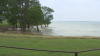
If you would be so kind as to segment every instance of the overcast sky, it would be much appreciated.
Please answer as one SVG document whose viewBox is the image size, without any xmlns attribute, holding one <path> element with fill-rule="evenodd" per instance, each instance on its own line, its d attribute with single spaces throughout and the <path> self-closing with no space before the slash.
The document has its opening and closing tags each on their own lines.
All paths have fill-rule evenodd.
<svg viewBox="0 0 100 56">
<path fill-rule="evenodd" d="M 39 0 L 42 6 L 47 6 L 53 9 L 54 9 L 55 12 L 53 13 L 54 17 L 53 21 L 100 21 L 100 0 Z"/>
</svg>

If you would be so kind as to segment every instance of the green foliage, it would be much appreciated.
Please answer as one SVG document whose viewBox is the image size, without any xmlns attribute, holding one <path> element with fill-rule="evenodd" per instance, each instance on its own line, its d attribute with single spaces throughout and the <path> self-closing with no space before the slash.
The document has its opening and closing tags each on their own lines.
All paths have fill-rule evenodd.
<svg viewBox="0 0 100 56">
<path fill-rule="evenodd" d="M 0 0 L 0 22 L 1 24 L 3 19 L 4 20 L 3 16 L 4 18 L 4 15 L 3 14 L 6 9 L 7 2 L 6 1 L 8 0 Z"/>
<path fill-rule="evenodd" d="M 43 14 L 40 6 L 33 6 L 35 7 L 31 7 L 29 11 L 30 15 L 28 15 L 28 16 L 30 20 L 30 23 L 32 20 L 33 24 L 34 25 L 39 25 L 41 22 L 43 18 Z"/>
<path fill-rule="evenodd" d="M 44 15 L 44 23 L 46 24 L 50 24 L 52 19 L 53 19 L 52 11 L 53 13 L 54 11 L 54 10 L 48 7 L 44 6 L 42 6 L 42 10 Z"/>
<path fill-rule="evenodd" d="M 53 18 L 52 12 L 54 12 L 54 10 L 50 8 L 45 6 L 41 7 L 41 5 L 39 1 L 37 0 L 0 0 L 0 4 L 1 2 L 0 7 L 1 7 L 0 12 L 0 22 L 1 24 L 2 20 L 7 20 L 7 22 L 13 26 L 17 25 L 17 23 L 20 23 L 20 27 L 21 25 L 23 29 L 24 32 L 27 24 L 29 26 L 32 25 L 36 25 L 36 26 L 44 24 L 44 23 L 48 24 L 52 23 L 50 22 Z M 47 13 L 44 13 L 45 12 Z"/>
<path fill-rule="evenodd" d="M 50 24 L 52 19 L 53 19 L 53 15 L 48 15 L 48 16 L 45 20 L 44 22 L 47 24 Z"/>
</svg>

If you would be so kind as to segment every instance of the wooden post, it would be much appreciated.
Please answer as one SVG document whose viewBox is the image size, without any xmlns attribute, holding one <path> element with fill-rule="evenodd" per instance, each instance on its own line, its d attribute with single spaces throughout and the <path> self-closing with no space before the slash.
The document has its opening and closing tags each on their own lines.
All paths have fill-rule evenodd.
<svg viewBox="0 0 100 56">
<path fill-rule="evenodd" d="M 75 56 L 78 56 L 78 53 L 76 51 Z"/>
</svg>

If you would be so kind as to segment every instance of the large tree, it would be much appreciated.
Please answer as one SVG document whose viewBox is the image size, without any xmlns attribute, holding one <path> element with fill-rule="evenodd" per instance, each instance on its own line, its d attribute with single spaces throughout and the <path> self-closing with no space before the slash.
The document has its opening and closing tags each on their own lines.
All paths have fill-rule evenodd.
<svg viewBox="0 0 100 56">
<path fill-rule="evenodd" d="M 28 18 L 27 15 L 29 9 L 34 6 L 39 5 L 38 3 L 37 5 L 38 1 L 39 0 L 22 0 L 22 9 L 23 21 L 22 19 L 23 25 L 23 29 L 24 33 L 26 30 L 26 26 Z"/>
<path fill-rule="evenodd" d="M 47 26 L 46 25 L 50 24 L 51 18 L 53 19 L 52 11 L 53 13 L 54 11 L 54 10 L 48 7 L 44 6 L 42 6 L 42 10 L 44 15 L 44 23 L 46 28 Z"/>
<path fill-rule="evenodd" d="M 35 3 L 39 0 L 6 0 L 7 2 L 5 7 L 7 7 L 6 12 L 5 10 L 5 15 L 4 15 L 9 23 L 14 26 L 16 25 L 17 28 L 17 23 L 19 22 L 22 30 L 25 32 L 26 30 L 26 26 L 28 18 L 27 16 L 26 16 L 28 12 L 31 7 L 37 5 L 37 3 Z M 1 18 L 1 14 L 0 16 Z M 4 6 L 3 5 L 3 7 L 4 7 Z"/>
<path fill-rule="evenodd" d="M 34 25 L 37 26 L 37 32 L 38 30 L 39 32 L 39 27 L 38 26 L 41 25 L 42 27 L 42 23 L 43 24 L 47 25 L 51 23 L 50 21 L 54 18 L 53 17 L 52 12 L 54 12 L 54 10 L 50 8 L 45 6 L 41 7 L 41 5 L 38 0 L 0 0 L 0 22 L 2 22 L 2 19 L 5 18 L 9 24 L 13 25 L 15 27 L 16 26 L 17 28 L 17 23 L 19 23 L 21 28 L 21 31 L 22 29 L 25 33 L 26 29 L 26 27 L 27 25 L 29 29 L 30 25 Z"/>
<path fill-rule="evenodd" d="M 30 23 L 34 24 L 33 25 L 37 26 L 37 30 L 39 33 L 39 29 L 38 25 L 40 25 L 43 21 L 44 17 L 43 13 L 41 9 L 41 7 L 38 1 L 37 4 L 38 5 L 31 7 L 29 11 L 30 15 L 28 15 L 28 16 L 30 20 L 29 19 Z M 31 22 L 31 21 L 32 21 L 33 22 Z"/>
</svg>

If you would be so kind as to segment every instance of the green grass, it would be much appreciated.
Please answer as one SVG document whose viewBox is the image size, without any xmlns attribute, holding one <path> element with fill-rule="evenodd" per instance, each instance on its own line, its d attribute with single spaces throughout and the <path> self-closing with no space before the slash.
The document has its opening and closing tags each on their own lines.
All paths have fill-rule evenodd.
<svg viewBox="0 0 100 56">
<path fill-rule="evenodd" d="M 55 50 L 70 51 L 79 51 L 91 49 L 100 48 L 100 39 L 53 39 L 39 38 L 34 38 L 34 35 L 31 35 L 31 37 L 26 35 L 0 35 L 0 45 L 8 46 L 19 47 L 27 48 L 40 49 L 51 50 Z M 2 55 L 9 56 L 74 56 L 74 53 L 61 53 L 57 52 L 59 53 L 53 52 L 38 51 L 29 50 L 25 50 L 15 49 L 0 47 L 0 56 L 4 56 Z M 100 56 L 100 50 L 96 51 L 94 51 L 79 53 L 79 55 L 77 56 Z"/>
<path fill-rule="evenodd" d="M 0 23 L 0 26 L 12 26 L 5 21 L 3 21 L 3 23 Z"/>
<path fill-rule="evenodd" d="M 3 21 L 3 23 L 0 23 L 0 26 L 13 26 L 6 21 Z M 16 24 L 19 26 L 19 23 Z"/>
</svg>

